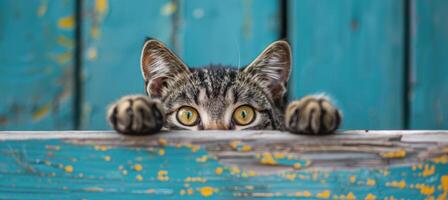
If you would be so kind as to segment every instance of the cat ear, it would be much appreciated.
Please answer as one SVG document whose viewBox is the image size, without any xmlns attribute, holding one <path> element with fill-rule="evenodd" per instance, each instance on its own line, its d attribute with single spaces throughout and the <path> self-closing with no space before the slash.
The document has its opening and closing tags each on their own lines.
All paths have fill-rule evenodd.
<svg viewBox="0 0 448 200">
<path fill-rule="evenodd" d="M 165 94 L 167 87 L 169 87 L 173 81 L 191 72 L 189 71 L 187 66 L 170 50 L 162 43 L 154 39 L 150 39 L 145 42 L 141 54 L 141 69 L 143 77 L 145 81 L 146 91 L 150 97 L 155 98 L 159 98 Z"/>
<path fill-rule="evenodd" d="M 291 65 L 291 52 L 289 44 L 285 41 L 280 40 L 272 43 L 251 63 L 243 70 L 246 73 L 268 90 L 275 102 L 283 101 L 283 98 L 287 90 L 286 86 L 289 78 Z"/>
</svg>

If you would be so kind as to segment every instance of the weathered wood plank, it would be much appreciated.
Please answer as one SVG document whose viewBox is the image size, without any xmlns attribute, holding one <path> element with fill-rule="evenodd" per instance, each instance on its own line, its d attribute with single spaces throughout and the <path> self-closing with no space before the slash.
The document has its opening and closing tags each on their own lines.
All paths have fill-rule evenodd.
<svg viewBox="0 0 448 200">
<path fill-rule="evenodd" d="M 0 104 L 0 130 L 38 130 L 73 129 L 73 74 L 74 24 L 74 0 L 60 1 L 34 1 L 20 0 L 14 1 L 0 0 L 0 89 L 1 93 Z"/>
<path fill-rule="evenodd" d="M 343 127 L 349 129 L 401 129 L 403 124 L 403 50 L 403 0 L 373 0 L 359 1 L 355 0 L 333 1 L 322 2 L 310 0 L 303 0 L 299 1 L 290 1 L 289 33 L 294 55 L 294 67 L 289 91 L 291 98 L 298 98 L 304 95 L 319 92 L 325 92 L 336 99 L 344 114 L 344 122 Z"/>
<path fill-rule="evenodd" d="M 251 198 L 286 199 L 304 198 L 317 199 L 412 199 L 437 198 L 445 199 L 448 192 L 448 131 L 350 131 L 322 137 L 305 136 L 273 131 L 245 131 L 237 132 L 215 131 L 191 132 L 192 131 L 166 132 L 157 135 L 141 137 L 129 137 L 110 132 L 98 132 L 92 131 L 68 132 L 0 132 L 0 198 L 31 199 L 29 192 L 39 199 L 81 198 L 94 199 L 100 198 L 117 199 L 129 198 L 140 199 L 176 199 L 180 198 L 193 199 L 246 199 Z"/>
<path fill-rule="evenodd" d="M 431 1 L 419 0 L 413 0 L 411 16 L 412 23 L 411 42 L 411 69 L 409 98 L 411 107 L 410 116 L 410 128 L 415 129 L 448 129 L 448 80 L 447 76 L 448 72 L 448 2 L 443 0 L 435 0 Z"/>
<path fill-rule="evenodd" d="M 192 67 L 213 64 L 221 64 L 237 66 L 246 65 L 250 63 L 267 45 L 275 40 L 279 39 L 280 29 L 280 8 L 279 1 L 275 0 L 254 1 L 246 0 L 235 0 L 217 1 L 199 0 L 195 1 L 181 0 L 179 5 L 180 7 L 180 13 L 177 51 L 188 65 Z"/>
<path fill-rule="evenodd" d="M 146 37 L 152 37 L 162 41 L 171 47 L 171 38 L 173 34 L 172 17 L 177 8 L 173 2 L 168 0 L 154 0 L 150 1 L 142 0 L 133 0 L 132 2 L 115 0 L 98 0 L 94 1 L 85 1 L 83 17 L 83 40 L 84 45 L 83 66 L 83 72 L 84 76 L 83 85 L 83 92 L 82 129 L 103 129 L 108 128 L 105 118 L 106 106 L 120 97 L 129 94 L 144 93 L 144 84 L 140 69 L 139 61 L 141 48 Z"/>
</svg>

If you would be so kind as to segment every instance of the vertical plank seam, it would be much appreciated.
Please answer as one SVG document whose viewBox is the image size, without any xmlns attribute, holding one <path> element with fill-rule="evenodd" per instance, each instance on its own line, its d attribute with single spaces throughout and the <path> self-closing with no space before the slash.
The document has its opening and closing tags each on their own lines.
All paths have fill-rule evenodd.
<svg viewBox="0 0 448 200">
<path fill-rule="evenodd" d="M 279 0 L 280 8 L 279 12 L 280 12 L 280 33 L 279 32 L 280 39 L 282 39 L 288 41 L 289 41 L 288 34 L 288 0 Z"/>
<path fill-rule="evenodd" d="M 171 3 L 176 6 L 176 11 L 173 13 L 172 18 L 172 29 L 171 36 L 170 41 L 171 39 L 171 44 L 173 45 L 173 49 L 177 52 L 178 55 L 181 55 L 181 48 L 178 37 L 179 37 L 180 31 L 179 33 L 179 28 L 181 21 L 180 17 L 181 17 L 180 11 L 181 7 L 180 1 L 178 0 L 171 0 Z"/>
<path fill-rule="evenodd" d="M 289 42 L 290 41 L 288 37 L 289 37 L 288 33 L 289 29 L 288 23 L 289 23 L 288 19 L 289 15 L 288 8 L 288 0 L 279 0 L 279 25 L 280 23 L 279 31 L 279 35 L 280 39 L 284 40 Z M 287 92 L 283 98 L 284 107 L 285 107 L 287 102 L 289 102 L 290 98 L 289 92 L 290 92 L 288 85 L 289 85 L 287 82 L 286 89 L 287 87 Z M 289 82 L 293 81 L 291 80 L 287 81 Z"/>
<path fill-rule="evenodd" d="M 75 40 L 74 61 L 74 92 L 73 121 L 73 128 L 77 130 L 81 128 L 82 104 L 83 95 L 82 84 L 82 26 L 82 22 L 83 0 L 75 0 L 75 29 L 74 36 Z"/>
<path fill-rule="evenodd" d="M 403 125 L 402 125 L 404 129 L 410 129 L 410 103 L 411 85 L 410 81 L 411 71 L 410 72 L 411 66 L 412 53 L 411 48 L 412 44 L 411 38 L 412 24 L 411 22 L 412 18 L 411 14 L 412 4 L 411 0 L 403 0 L 403 10 L 404 8 L 403 17 L 403 26 L 404 30 L 403 31 L 403 71 L 404 75 L 403 82 L 403 103 L 402 116 Z"/>
</svg>

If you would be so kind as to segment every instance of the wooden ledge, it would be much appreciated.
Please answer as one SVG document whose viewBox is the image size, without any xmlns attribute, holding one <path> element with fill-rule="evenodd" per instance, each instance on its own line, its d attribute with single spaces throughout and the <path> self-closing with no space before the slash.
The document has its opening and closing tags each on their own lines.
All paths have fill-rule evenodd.
<svg viewBox="0 0 448 200">
<path fill-rule="evenodd" d="M 293 199 L 299 197 L 333 199 L 373 199 L 402 199 L 438 198 L 445 199 L 448 194 L 448 131 L 363 131 L 342 131 L 333 135 L 321 136 L 294 135 L 286 132 L 270 131 L 178 131 L 164 132 L 150 136 L 131 137 L 118 134 L 112 131 L 8 131 L 0 132 L 0 197 L 11 195 L 27 198 L 26 193 L 36 193 L 47 199 L 53 197 L 64 197 L 68 194 L 75 198 L 93 197 L 138 198 L 150 197 L 157 199 L 188 197 L 192 199 L 211 198 L 270 198 Z"/>
</svg>

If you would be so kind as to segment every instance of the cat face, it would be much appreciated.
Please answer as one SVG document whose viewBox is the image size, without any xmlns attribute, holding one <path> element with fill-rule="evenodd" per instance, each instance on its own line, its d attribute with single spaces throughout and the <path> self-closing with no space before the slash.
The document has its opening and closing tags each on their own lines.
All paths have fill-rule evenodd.
<svg viewBox="0 0 448 200">
<path fill-rule="evenodd" d="M 160 42 L 155 40 L 148 40 L 144 45 L 141 56 L 141 67 L 147 94 L 153 99 L 159 99 L 163 104 L 166 112 L 167 120 L 164 126 L 170 129 L 208 130 L 276 129 L 283 127 L 283 117 L 282 112 L 286 91 L 286 87 L 290 72 L 291 55 L 288 43 L 284 41 L 278 41 L 271 44 L 250 64 L 243 68 L 234 68 L 229 66 L 211 65 L 200 68 L 189 68 L 171 51 Z"/>
</svg>

